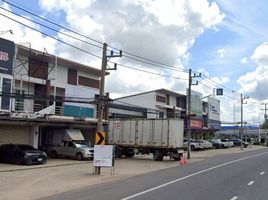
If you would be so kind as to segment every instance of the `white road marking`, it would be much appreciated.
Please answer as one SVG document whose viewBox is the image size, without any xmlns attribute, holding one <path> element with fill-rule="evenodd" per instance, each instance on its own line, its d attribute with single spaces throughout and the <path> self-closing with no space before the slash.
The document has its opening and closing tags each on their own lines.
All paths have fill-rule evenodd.
<svg viewBox="0 0 268 200">
<path fill-rule="evenodd" d="M 217 168 L 219 168 L 228 165 L 244 160 L 256 157 L 263 155 L 268 154 L 268 152 L 263 152 L 265 153 L 262 153 L 246 157 L 231 161 L 218 165 L 214 166 L 204 170 L 199 171 L 194 173 L 169 182 L 163 184 L 149 189 L 135 194 L 121 199 L 122 200 L 128 200 L 142 195 L 150 192 L 161 188 L 177 182 L 184 180 L 197 175 L 213 170 Z"/>
<path fill-rule="evenodd" d="M 234 197 L 229 200 L 234 200 L 238 199 L 237 195 L 236 197 L 235 195 Z"/>
<path fill-rule="evenodd" d="M 250 186 L 255 183 L 253 182 L 255 181 L 251 181 L 247 184 Z"/>
<path fill-rule="evenodd" d="M 266 172 L 261 172 L 260 175 L 264 175 L 265 173 Z"/>
</svg>

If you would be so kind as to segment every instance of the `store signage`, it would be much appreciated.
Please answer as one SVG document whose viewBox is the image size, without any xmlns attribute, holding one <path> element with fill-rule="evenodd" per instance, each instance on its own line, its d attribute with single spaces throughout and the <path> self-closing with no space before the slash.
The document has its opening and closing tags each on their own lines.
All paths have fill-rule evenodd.
<svg viewBox="0 0 268 200">
<path fill-rule="evenodd" d="M 12 74 L 13 60 L 15 52 L 15 46 L 14 42 L 0 38 L 0 73 L 9 74 L 11 75 Z"/>
</svg>

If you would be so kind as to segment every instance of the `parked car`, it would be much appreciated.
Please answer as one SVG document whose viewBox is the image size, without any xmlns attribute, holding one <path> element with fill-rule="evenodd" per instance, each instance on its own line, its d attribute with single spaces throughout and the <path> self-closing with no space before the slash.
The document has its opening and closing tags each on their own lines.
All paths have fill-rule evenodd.
<svg viewBox="0 0 268 200">
<path fill-rule="evenodd" d="M 231 147 L 233 146 L 233 142 L 228 140 L 229 139 L 215 139 L 211 140 L 211 141 L 214 147 L 218 149 L 219 148 L 226 148 Z"/>
<path fill-rule="evenodd" d="M 64 141 L 63 140 L 62 145 L 52 145 L 46 146 L 46 151 L 52 158 L 63 157 L 76 158 L 77 160 L 92 159 L 93 159 L 94 155 L 94 148 L 89 146 L 85 141 Z"/>
<path fill-rule="evenodd" d="M 7 163 L 24 164 L 43 164 L 47 162 L 47 156 L 45 152 L 38 150 L 33 147 L 29 145 L 21 144 L 5 144 L 1 146 L 0 147 L 0 161 L 3 162 Z"/>
<path fill-rule="evenodd" d="M 201 150 L 205 149 L 204 148 L 198 140 L 193 140 L 193 138 L 190 142 L 190 145 L 191 151 Z M 188 142 L 187 141 L 189 140 L 185 139 L 184 138 L 183 148 L 186 149 L 187 149 Z"/>
<path fill-rule="evenodd" d="M 232 141 L 235 147 L 236 146 L 241 146 L 241 140 L 239 139 L 229 139 L 229 141 Z M 243 147 L 245 148 L 250 144 L 247 142 L 242 141 Z"/>
<path fill-rule="evenodd" d="M 206 140 L 197 140 L 199 143 L 202 148 L 203 146 L 203 149 L 209 149 L 213 148 L 213 144 L 210 142 Z"/>
</svg>

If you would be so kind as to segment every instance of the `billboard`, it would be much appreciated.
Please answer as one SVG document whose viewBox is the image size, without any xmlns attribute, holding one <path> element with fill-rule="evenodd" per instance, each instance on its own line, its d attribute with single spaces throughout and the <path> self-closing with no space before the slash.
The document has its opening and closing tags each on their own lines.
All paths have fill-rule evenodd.
<svg viewBox="0 0 268 200">
<path fill-rule="evenodd" d="M 192 90 L 191 93 L 191 114 L 194 114 L 198 116 L 202 116 L 203 112 L 202 99 L 201 101 L 202 94 Z"/>
<path fill-rule="evenodd" d="M 190 123 L 190 127 L 193 129 L 202 129 L 203 127 L 203 121 L 198 119 L 191 119 Z"/>
<path fill-rule="evenodd" d="M 12 75 L 13 57 L 14 59 L 15 50 L 15 46 L 14 42 L 0 38 L 0 73 L 8 74 Z"/>
<path fill-rule="evenodd" d="M 208 97 L 208 119 L 218 121 L 220 121 L 220 101 L 214 98 L 210 97 Z"/>
</svg>

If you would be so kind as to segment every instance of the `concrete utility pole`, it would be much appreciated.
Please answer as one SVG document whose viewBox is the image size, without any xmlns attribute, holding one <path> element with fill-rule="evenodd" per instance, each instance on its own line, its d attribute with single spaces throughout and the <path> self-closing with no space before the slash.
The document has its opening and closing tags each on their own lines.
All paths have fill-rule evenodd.
<svg viewBox="0 0 268 200">
<path fill-rule="evenodd" d="M 192 77 L 192 71 L 193 70 L 189 69 L 189 79 L 187 97 L 188 97 L 187 101 L 188 99 L 187 106 L 188 104 L 187 111 L 187 141 L 188 139 L 187 146 L 187 159 L 190 159 L 191 143 L 190 145 L 191 135 L 191 86 L 194 85 L 198 85 L 198 81 L 195 82 L 197 83 L 192 83 L 192 78 L 200 77 L 201 77 L 201 73 L 200 72 L 197 76 L 194 72 L 194 76 Z"/>
<path fill-rule="evenodd" d="M 188 139 L 187 144 L 187 159 L 190 159 L 190 152 L 191 144 L 190 146 L 191 134 L 191 92 L 192 78 L 191 73 L 192 75 L 192 71 L 193 70 L 189 69 L 189 75 L 188 92 L 188 99 L 187 99 L 188 101 L 187 106 L 188 104 L 187 111 L 187 141 Z"/>
<path fill-rule="evenodd" d="M 104 93 L 105 77 L 107 62 L 107 54 L 106 56 L 107 50 L 107 44 L 105 43 L 103 44 L 102 61 L 101 76 L 100 87 L 98 103 L 98 117 L 97 128 L 97 132 L 102 132 L 102 126 L 103 108 L 103 101 Z M 95 171 L 94 169 L 95 174 L 100 174 L 100 167 L 95 167 Z"/>
<path fill-rule="evenodd" d="M 265 106 L 264 112 L 265 110 L 264 119 L 264 126 L 265 134 L 264 132 L 265 138 L 265 145 L 268 146 L 267 133 L 267 103 L 263 103 L 261 104 Z"/>
<path fill-rule="evenodd" d="M 250 97 L 246 96 L 248 97 L 243 97 L 242 92 L 241 94 L 241 131 L 240 135 L 241 143 L 241 150 L 243 150 L 243 132 L 244 128 L 243 119 L 243 104 L 247 104 L 248 103 L 243 101 L 244 99 L 248 99 Z"/>
<path fill-rule="evenodd" d="M 107 97 L 104 96 L 105 77 L 106 71 L 106 70 L 116 70 L 116 63 L 114 67 L 115 68 L 109 68 L 107 69 L 107 62 L 108 62 L 107 58 L 117 57 L 121 57 L 122 56 L 122 52 L 120 49 L 120 54 L 118 55 L 114 55 L 112 50 L 111 52 L 111 55 L 107 55 L 107 46 L 109 46 L 105 43 L 103 44 L 102 61 L 101 76 L 100 87 L 99 96 L 97 100 L 98 110 L 98 115 L 97 128 L 97 132 L 100 133 L 103 131 L 103 126 L 102 128 L 103 122 L 102 124 L 104 106 L 104 102 L 107 101 Z M 96 174 L 100 174 L 100 171 L 101 167 L 95 167 L 94 172 Z"/>
</svg>

